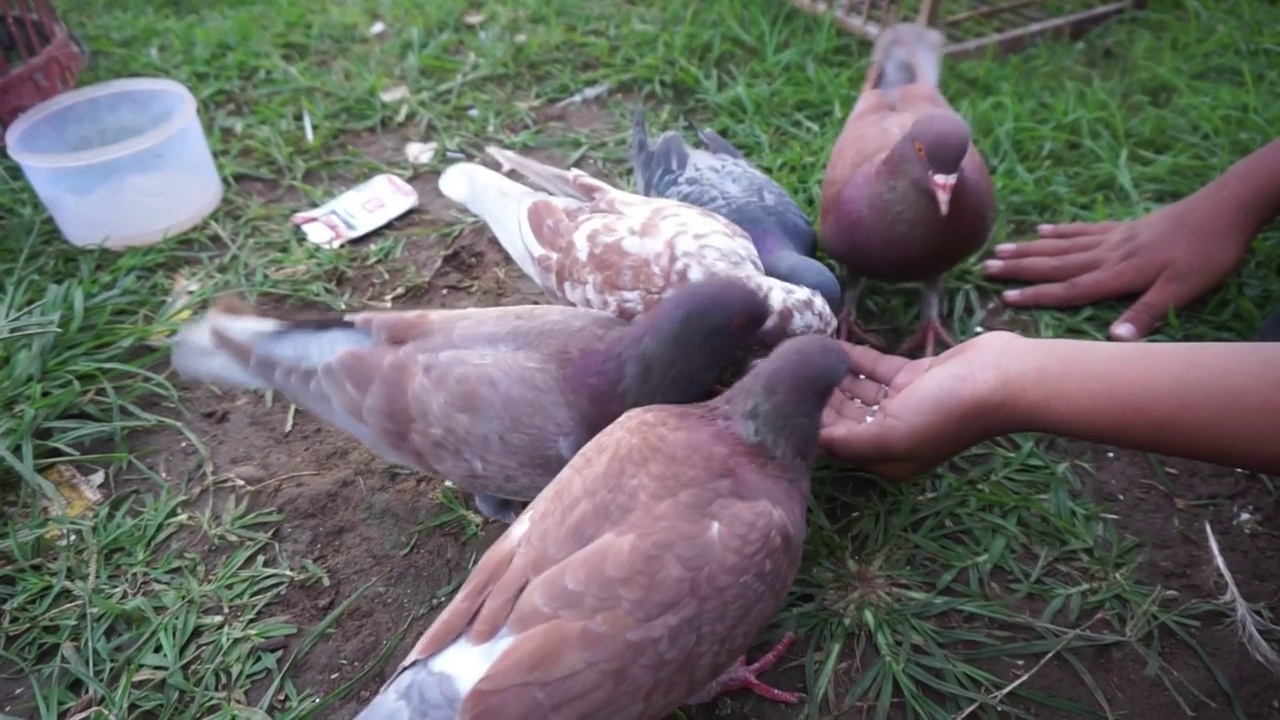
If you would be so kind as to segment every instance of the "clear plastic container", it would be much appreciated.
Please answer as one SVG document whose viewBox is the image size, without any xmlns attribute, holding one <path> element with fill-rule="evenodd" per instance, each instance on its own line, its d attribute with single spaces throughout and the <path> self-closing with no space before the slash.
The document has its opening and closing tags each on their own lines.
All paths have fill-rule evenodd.
<svg viewBox="0 0 1280 720">
<path fill-rule="evenodd" d="M 192 228 L 214 212 L 225 193 L 200 122 L 195 97 L 181 83 L 161 78 L 124 78 L 75 89 L 38 104 L 19 117 L 4 134 L 8 153 L 17 162 L 67 240 L 78 246 L 104 246 L 115 249 L 152 244 Z"/>
</svg>

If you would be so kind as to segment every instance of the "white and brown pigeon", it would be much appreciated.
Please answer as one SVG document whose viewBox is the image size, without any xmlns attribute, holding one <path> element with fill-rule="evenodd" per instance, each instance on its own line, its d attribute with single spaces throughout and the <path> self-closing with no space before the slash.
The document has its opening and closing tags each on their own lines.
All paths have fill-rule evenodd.
<svg viewBox="0 0 1280 720">
<path fill-rule="evenodd" d="M 800 563 L 806 528 L 806 506 L 822 411 L 835 387 L 851 371 L 848 355 L 835 339 L 802 336 L 786 340 L 723 395 L 703 404 L 657 405 L 629 411 L 589 442 L 493 545 L 358 720 L 654 720 L 689 702 L 701 702 L 729 690 L 748 687 L 774 699 L 796 701 L 800 697 L 767 687 L 755 677 L 761 667 L 744 665 L 744 652 L 783 605 Z"/>
<path fill-rule="evenodd" d="M 789 335 L 834 333 L 836 314 L 818 291 L 768 276 L 749 234 L 717 213 L 675 200 L 647 197 L 617 189 L 577 169 L 562 170 L 493 146 L 486 151 L 506 169 L 514 169 L 542 189 L 531 188 L 477 163 L 461 162 L 448 167 L 437 182 L 442 193 L 481 218 L 519 267 L 557 302 L 605 311 L 624 319 L 636 318 L 683 285 L 710 277 L 735 277 L 758 291 L 772 311 L 761 340 L 770 345 Z"/>
<path fill-rule="evenodd" d="M 270 316 L 233 300 L 224 301 L 179 331 L 172 347 L 172 365 L 186 379 L 276 390 L 304 409 L 352 435 L 385 460 L 442 476 L 475 495 L 478 508 L 487 516 L 510 522 L 518 515 L 520 501 L 532 500 L 583 444 L 627 410 L 649 404 L 697 402 L 712 397 L 718 376 L 750 351 L 769 311 L 753 289 L 727 278 L 689 285 L 631 324 L 601 311 L 553 305 Z"/>
</svg>

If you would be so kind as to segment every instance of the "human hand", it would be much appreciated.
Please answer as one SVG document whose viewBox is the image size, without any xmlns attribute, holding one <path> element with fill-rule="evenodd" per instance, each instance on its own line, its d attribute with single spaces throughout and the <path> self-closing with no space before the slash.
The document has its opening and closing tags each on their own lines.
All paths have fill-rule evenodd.
<svg viewBox="0 0 1280 720">
<path fill-rule="evenodd" d="M 1232 217 L 1233 209 L 1205 195 L 1194 194 L 1135 220 L 1039 226 L 1039 240 L 997 245 L 994 259 L 983 262 L 983 270 L 994 279 L 1031 283 L 1028 287 L 1006 291 L 1002 296 L 1008 305 L 1026 307 L 1066 307 L 1083 305 L 1115 297 L 1134 294 L 1141 295 L 1109 329 L 1113 339 L 1127 341 L 1141 339 L 1164 321 L 1170 308 L 1182 308 L 1221 284 L 1243 261 L 1254 233 L 1247 223 Z"/>
<path fill-rule="evenodd" d="M 827 453 L 888 479 L 905 479 L 933 467 L 977 443 L 1011 430 L 1001 412 L 1006 400 L 1008 359 L 1023 339 L 1009 332 L 992 332 L 961 343 L 941 355 L 912 360 L 845 343 L 855 371 L 836 389 L 823 414 L 820 444 Z"/>
</svg>

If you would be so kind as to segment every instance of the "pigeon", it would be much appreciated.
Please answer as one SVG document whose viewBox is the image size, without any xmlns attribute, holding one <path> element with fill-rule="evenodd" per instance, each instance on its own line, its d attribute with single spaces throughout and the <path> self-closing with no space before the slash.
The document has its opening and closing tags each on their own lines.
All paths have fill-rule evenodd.
<svg viewBox="0 0 1280 720">
<path fill-rule="evenodd" d="M 533 189 L 477 163 L 461 162 L 447 167 L 437 182 L 442 193 L 482 219 L 514 262 L 556 302 L 606 311 L 627 321 L 647 311 L 670 293 L 688 283 L 711 277 L 735 277 L 755 289 L 767 302 L 772 313 L 759 340 L 770 347 L 783 338 L 803 334 L 832 334 L 837 326 L 834 311 L 817 291 L 768 277 L 748 234 L 724 217 L 690 204 L 620 191 L 578 169 L 561 170 L 494 146 L 486 149 L 506 170 L 515 169 L 543 189 Z"/>
<path fill-rule="evenodd" d="M 923 343 L 925 356 L 932 356 L 936 339 L 954 346 L 938 317 L 943 274 L 986 244 L 995 220 L 995 190 L 984 159 L 971 140 L 970 127 L 939 92 L 943 41 L 941 32 L 921 25 L 902 23 L 886 28 L 876 41 L 873 59 L 861 92 L 833 148 L 824 176 L 818 236 L 820 245 L 832 259 L 843 265 L 851 276 L 841 315 L 840 337 L 877 342 L 855 324 L 857 296 L 866 277 L 889 282 L 919 282 L 925 284 L 920 329 L 899 348 L 900 355 Z"/>
<path fill-rule="evenodd" d="M 765 661 L 746 666 L 744 652 L 782 607 L 800 564 L 806 529 L 806 505 L 823 407 L 852 367 L 846 350 L 832 338 L 804 336 L 784 340 L 758 365 L 721 396 L 701 404 L 647 406 L 629 411 L 589 442 L 481 558 L 465 582 L 356 720 L 655 720 L 684 704 L 704 702 L 725 691 L 747 688 L 779 702 L 798 702 L 802 696 L 766 686 L 756 677 Z M 763 658 L 775 662 L 781 651 Z"/>
<path fill-rule="evenodd" d="M 335 313 L 307 316 L 269 315 L 228 298 L 177 332 L 171 354 L 172 364 L 183 378 L 255 388 L 271 388 L 328 423 L 352 435 L 385 460 L 441 476 L 474 495 L 481 514 L 510 524 L 518 515 L 521 502 L 533 499 L 587 441 L 629 409 L 655 403 L 691 403 L 711 398 L 721 373 L 750 352 L 769 312 L 756 291 L 732 279 L 716 278 L 687 286 L 630 324 L 602 311 L 554 305 Z"/>
<path fill-rule="evenodd" d="M 701 207 L 721 215 L 747 232 L 758 252 L 766 275 L 783 281 L 819 291 L 834 313 L 840 311 L 841 291 L 839 282 L 828 267 L 813 257 L 816 249 L 816 236 L 810 220 L 786 190 L 746 159 L 744 155 L 710 127 L 697 132 L 706 149 L 688 147 L 678 131 L 664 132 L 655 144 L 650 144 L 643 106 L 634 110 L 630 155 L 639 192 L 647 196 L 670 199 Z"/>
</svg>

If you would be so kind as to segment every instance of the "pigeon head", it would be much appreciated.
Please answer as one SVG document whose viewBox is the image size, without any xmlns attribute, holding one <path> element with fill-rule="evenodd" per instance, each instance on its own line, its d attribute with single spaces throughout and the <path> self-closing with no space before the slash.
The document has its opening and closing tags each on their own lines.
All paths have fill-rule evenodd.
<svg viewBox="0 0 1280 720">
<path fill-rule="evenodd" d="M 727 278 L 715 278 L 688 285 L 673 293 L 633 322 L 621 340 L 625 348 L 622 393 L 628 407 L 652 404 L 680 404 L 700 401 L 710 397 L 720 375 L 732 363 L 752 348 L 770 314 L 768 306 L 758 293 L 740 281 Z"/>
<path fill-rule="evenodd" d="M 906 162 L 912 169 L 912 175 L 921 185 L 921 189 L 930 192 L 936 199 L 940 213 L 944 216 L 948 213 L 952 194 L 958 180 L 962 161 L 967 153 L 971 140 L 971 133 L 968 123 L 956 113 L 947 111 L 938 111 L 919 116 L 899 143 L 899 151 L 911 158 Z"/>
<path fill-rule="evenodd" d="M 848 375 L 852 368 L 851 359 L 838 341 L 820 336 L 808 335 L 786 339 L 718 399 L 727 412 L 735 429 L 742 438 L 761 449 L 765 455 L 784 465 L 802 470 L 810 467 L 817 453 L 821 416 L 834 390 Z"/>
</svg>

